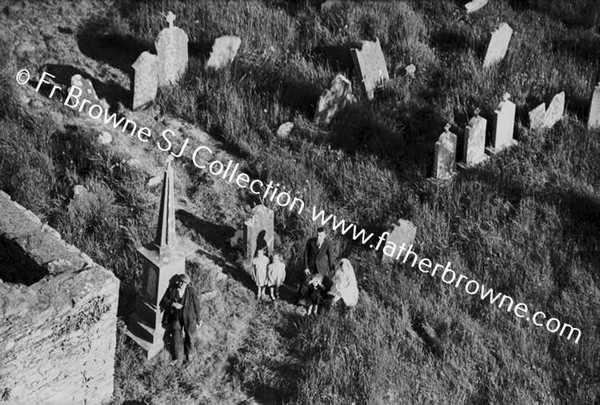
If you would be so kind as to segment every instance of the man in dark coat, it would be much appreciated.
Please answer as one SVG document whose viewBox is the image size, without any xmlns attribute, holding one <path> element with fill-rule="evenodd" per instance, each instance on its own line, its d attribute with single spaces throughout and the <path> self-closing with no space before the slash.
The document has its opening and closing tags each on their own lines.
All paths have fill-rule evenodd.
<svg viewBox="0 0 600 405">
<path fill-rule="evenodd" d="M 323 284 L 327 290 L 331 284 L 331 278 L 334 268 L 334 255 L 332 243 L 327 236 L 324 226 L 317 228 L 317 236 L 311 238 L 307 241 L 304 253 L 304 279 L 298 291 L 296 302 L 298 302 L 307 291 L 308 281 L 316 274 L 321 274 L 323 277 Z"/>
<path fill-rule="evenodd" d="M 164 313 L 162 322 L 167 334 L 171 334 L 174 345 L 174 356 L 176 361 L 180 361 L 185 353 L 185 360 L 189 361 L 195 352 L 194 341 L 195 335 L 200 322 L 200 307 L 197 295 L 195 290 L 190 284 L 190 278 L 185 274 L 181 274 L 174 276 L 173 283 L 168 288 L 160 302 L 159 306 Z"/>
</svg>

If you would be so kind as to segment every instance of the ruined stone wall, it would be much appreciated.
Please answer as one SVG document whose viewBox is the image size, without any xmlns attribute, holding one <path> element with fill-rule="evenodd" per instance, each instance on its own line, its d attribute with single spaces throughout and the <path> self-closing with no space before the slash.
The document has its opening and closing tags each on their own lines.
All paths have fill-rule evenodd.
<svg viewBox="0 0 600 405">
<path fill-rule="evenodd" d="M 65 243 L 54 229 L 42 224 L 34 214 L 12 201 L 8 195 L 0 191 L 0 262 L 4 268 L 4 273 L 0 273 L 0 403 L 19 404 L 101 404 L 110 400 L 113 392 L 114 359 L 116 342 L 116 322 L 119 282 L 113 273 L 97 265 L 86 255 L 74 247 Z M 19 278 L 19 274 L 27 271 L 28 266 L 33 268 L 30 274 Z M 27 257 L 15 258 L 16 253 Z M 11 269 L 10 263 L 14 261 L 15 266 Z"/>
</svg>

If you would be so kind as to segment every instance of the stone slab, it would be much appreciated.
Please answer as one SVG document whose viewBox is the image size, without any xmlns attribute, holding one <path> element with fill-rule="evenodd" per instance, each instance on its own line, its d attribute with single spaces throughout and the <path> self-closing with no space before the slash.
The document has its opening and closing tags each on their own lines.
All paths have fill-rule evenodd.
<svg viewBox="0 0 600 405">
<path fill-rule="evenodd" d="M 389 80 L 389 74 L 378 37 L 375 42 L 369 41 L 362 41 L 360 48 L 351 50 L 356 71 L 360 74 L 368 98 L 373 100 L 375 90 L 386 81 Z"/>
<path fill-rule="evenodd" d="M 236 36 L 229 35 L 227 36 L 223 36 L 215 39 L 210 57 L 206 64 L 207 68 L 217 69 L 222 69 L 230 65 L 233 61 L 241 44 L 241 39 Z"/>
<path fill-rule="evenodd" d="M 483 68 L 487 68 L 501 61 L 505 56 L 508 50 L 508 48 L 513 32 L 512 28 L 506 23 L 501 23 L 498 29 L 493 33 L 490 41 L 487 50 L 483 64 Z"/>
</svg>

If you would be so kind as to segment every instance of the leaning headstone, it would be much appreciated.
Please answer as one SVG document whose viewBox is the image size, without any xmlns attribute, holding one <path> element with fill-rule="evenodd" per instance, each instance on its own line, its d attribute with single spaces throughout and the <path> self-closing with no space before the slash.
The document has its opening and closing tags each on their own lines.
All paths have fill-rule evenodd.
<svg viewBox="0 0 600 405">
<path fill-rule="evenodd" d="M 71 86 L 75 86 L 81 89 L 81 95 L 79 105 L 83 105 L 80 101 L 84 99 L 87 100 L 92 104 L 86 104 L 87 106 L 82 112 L 87 112 L 91 105 L 101 105 L 106 111 L 109 107 L 105 100 L 100 100 L 95 91 L 91 81 L 88 79 L 84 79 L 79 73 L 71 77 Z"/>
<path fill-rule="evenodd" d="M 544 127 L 548 128 L 552 128 L 557 122 L 561 120 L 564 114 L 565 102 L 565 93 L 561 92 L 554 96 L 544 115 L 544 119 L 543 123 Z"/>
<path fill-rule="evenodd" d="M 389 76 L 384 56 L 381 47 L 378 37 L 375 42 L 367 41 L 362 41 L 360 49 L 351 49 L 355 68 L 360 73 L 368 98 L 373 99 L 376 88 L 389 79 Z"/>
<path fill-rule="evenodd" d="M 336 6 L 339 6 L 343 4 L 343 1 L 339 0 L 328 0 L 321 4 L 321 11 L 327 11 Z"/>
<path fill-rule="evenodd" d="M 274 211 L 263 205 L 258 205 L 252 209 L 252 215 L 244 224 L 244 237 L 246 249 L 246 258 L 252 258 L 256 255 L 257 246 L 261 246 L 266 245 L 268 254 L 273 252 L 274 242 Z"/>
<path fill-rule="evenodd" d="M 594 90 L 591 102 L 589 115 L 588 122 L 588 129 L 600 128 L 600 83 L 598 83 Z"/>
<path fill-rule="evenodd" d="M 503 101 L 500 102 L 498 107 L 495 112 L 495 125 L 492 144 L 492 148 L 485 148 L 489 153 L 494 154 L 506 148 L 517 144 L 517 141 L 513 139 L 515 115 L 516 113 L 516 105 L 509 100 L 510 96 L 507 92 L 503 96 Z"/>
<path fill-rule="evenodd" d="M 488 3 L 488 0 L 474 0 L 465 4 L 465 6 L 467 13 L 471 13 L 477 11 L 483 7 Z"/>
<path fill-rule="evenodd" d="M 133 110 L 146 106 L 153 102 L 157 94 L 158 82 L 157 69 L 158 71 L 158 57 L 146 51 L 144 51 L 132 66 L 134 70 L 132 107 Z"/>
<path fill-rule="evenodd" d="M 486 55 L 483 63 L 483 67 L 486 68 L 491 66 L 501 61 L 506 55 L 513 31 L 511 27 L 506 23 L 502 23 L 497 30 L 493 33 L 487 49 Z"/>
<path fill-rule="evenodd" d="M 466 168 L 482 163 L 488 159 L 488 157 L 485 153 L 485 145 L 487 122 L 485 118 L 479 116 L 480 109 L 475 109 L 475 116 L 469 121 L 468 125 L 465 129 L 465 137 L 463 153 L 464 164 L 459 163 L 459 167 Z"/>
<path fill-rule="evenodd" d="M 223 36 L 216 39 L 213 45 L 210 57 L 206 64 L 206 68 L 221 69 L 227 67 L 232 63 L 236 55 L 241 44 L 241 40 L 238 36 Z"/>
<path fill-rule="evenodd" d="M 411 221 L 400 219 L 388 230 L 389 235 L 387 238 L 386 243 L 394 243 L 394 254 L 396 247 L 400 248 L 404 244 L 406 250 L 408 250 L 409 246 L 413 244 L 416 234 L 417 228 Z M 394 261 L 393 255 L 390 256 L 386 255 L 385 250 L 382 259 L 382 264 L 390 263 Z"/>
<path fill-rule="evenodd" d="M 457 136 L 450 132 L 450 124 L 445 125 L 445 132 L 441 134 L 435 145 L 434 166 L 433 177 L 438 180 L 444 180 L 452 178 L 455 174 L 456 160 Z"/>
<path fill-rule="evenodd" d="M 356 100 L 352 93 L 351 83 L 343 74 L 338 74 L 332 81 L 330 89 L 321 95 L 319 100 L 315 117 L 315 123 L 318 125 L 328 125 L 335 115 L 349 103 L 355 102 Z"/>
<path fill-rule="evenodd" d="M 530 125 L 530 129 L 535 130 L 544 127 L 544 117 L 546 113 L 546 108 L 545 103 L 542 103 L 528 113 Z"/>
<path fill-rule="evenodd" d="M 176 16 L 172 12 L 168 12 L 166 19 L 170 26 L 161 31 L 155 44 L 158 56 L 158 83 L 159 87 L 176 84 L 184 73 L 188 64 L 188 36 L 182 29 L 173 25 Z"/>
<path fill-rule="evenodd" d="M 276 135 L 281 138 L 288 138 L 294 126 L 294 124 L 290 122 L 287 122 L 280 125 L 277 130 Z"/>
</svg>

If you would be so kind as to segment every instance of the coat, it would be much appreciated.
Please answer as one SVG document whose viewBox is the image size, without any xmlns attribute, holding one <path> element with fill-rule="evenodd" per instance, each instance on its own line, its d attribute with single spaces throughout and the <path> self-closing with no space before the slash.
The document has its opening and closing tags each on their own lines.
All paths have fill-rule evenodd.
<svg viewBox="0 0 600 405">
<path fill-rule="evenodd" d="M 185 331 L 191 334 L 195 334 L 197 326 L 200 322 L 200 304 L 195 289 L 191 285 L 187 285 L 186 289 L 181 300 L 183 307 L 180 311 L 182 311 L 181 318 L 183 322 L 183 326 Z M 174 286 L 169 286 L 159 304 L 160 309 L 164 311 L 163 320 L 163 326 L 176 320 L 176 310 L 171 307 L 172 302 L 177 302 L 178 294 L 177 288 Z"/>
<path fill-rule="evenodd" d="M 304 262 L 305 268 L 308 268 L 312 274 L 318 273 L 326 277 L 330 276 L 334 268 L 334 255 L 331 241 L 327 238 L 325 238 L 320 248 L 317 247 L 317 238 L 313 237 L 308 240 L 306 246 L 304 254 Z"/>
</svg>

